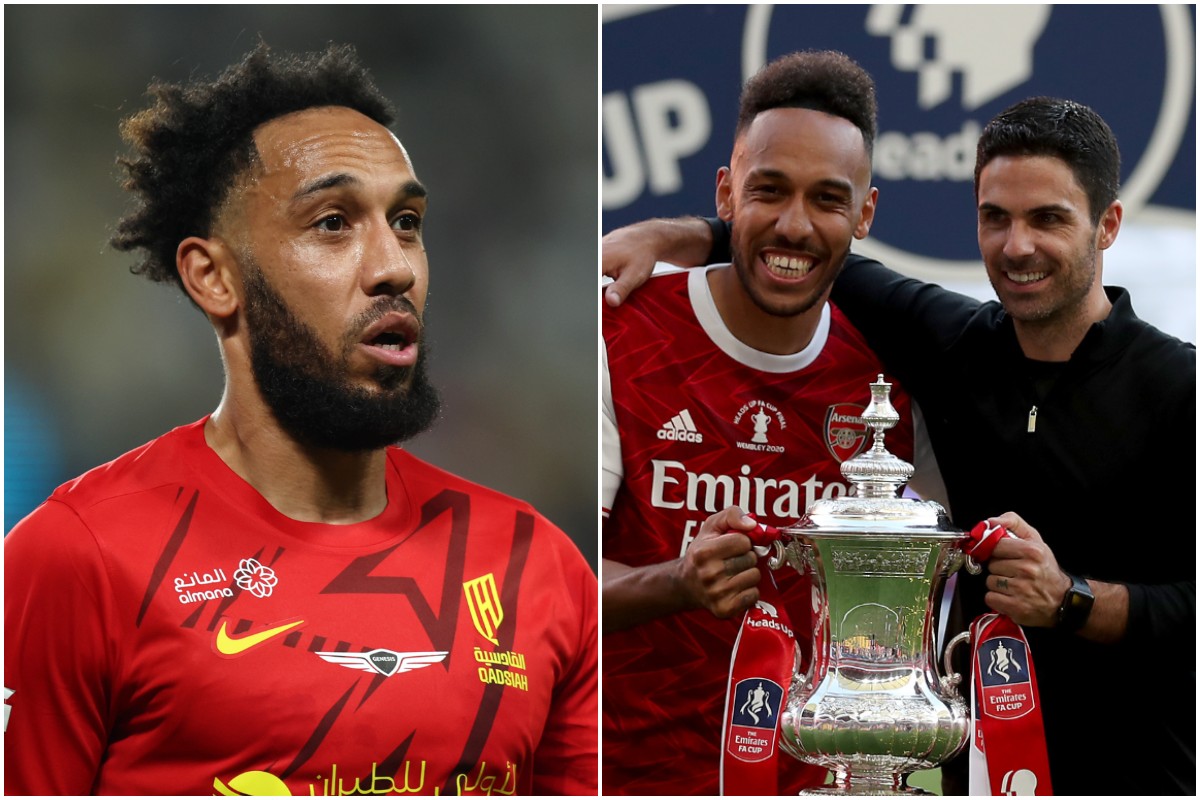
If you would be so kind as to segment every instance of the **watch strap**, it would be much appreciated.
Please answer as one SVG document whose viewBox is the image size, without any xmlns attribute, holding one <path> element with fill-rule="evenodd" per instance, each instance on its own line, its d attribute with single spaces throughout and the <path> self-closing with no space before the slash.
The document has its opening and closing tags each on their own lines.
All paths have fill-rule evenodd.
<svg viewBox="0 0 1200 800">
<path fill-rule="evenodd" d="M 1072 580 L 1072 584 L 1066 592 L 1057 614 L 1057 628 L 1073 632 L 1078 630 L 1085 625 L 1094 604 L 1094 595 L 1088 583 L 1084 578 L 1068 573 L 1068 577 Z"/>
</svg>

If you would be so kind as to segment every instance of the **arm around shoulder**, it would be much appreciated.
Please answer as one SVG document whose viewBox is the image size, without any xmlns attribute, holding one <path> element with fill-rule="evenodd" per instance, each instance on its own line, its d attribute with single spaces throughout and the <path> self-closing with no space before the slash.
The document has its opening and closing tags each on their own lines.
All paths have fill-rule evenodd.
<svg viewBox="0 0 1200 800">
<path fill-rule="evenodd" d="M 864 336 L 871 347 L 887 363 L 904 363 L 928 358 L 944 349 L 957 338 L 979 312 L 981 301 L 948 290 L 940 286 L 903 275 L 874 260 L 851 254 L 833 286 L 831 300 Z"/>
<path fill-rule="evenodd" d="M 712 246 L 712 235 L 710 227 L 704 219 L 697 217 L 685 217 L 676 219 L 652 219 L 617 229 L 602 237 L 602 274 L 615 280 L 605 290 L 605 300 L 611 306 L 617 306 L 650 277 L 656 262 L 661 261 L 687 266 L 703 264 Z"/>
</svg>

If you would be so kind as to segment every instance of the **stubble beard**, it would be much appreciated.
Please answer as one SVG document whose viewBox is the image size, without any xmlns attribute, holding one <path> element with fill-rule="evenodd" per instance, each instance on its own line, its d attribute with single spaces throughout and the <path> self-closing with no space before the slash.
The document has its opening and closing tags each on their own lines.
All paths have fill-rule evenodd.
<svg viewBox="0 0 1200 800">
<path fill-rule="evenodd" d="M 1043 302 L 1022 307 L 1012 300 L 1004 303 L 1004 294 L 997 285 L 997 279 L 989 276 L 994 291 L 1009 315 L 1015 320 L 1032 325 L 1052 325 L 1084 313 L 1087 298 L 1096 280 L 1096 266 L 1097 248 L 1092 241 L 1083 255 L 1068 266 L 1069 280 L 1055 296 L 1047 298 Z M 1053 279 L 1063 275 L 1064 270 L 1049 271 L 1048 278 Z M 1012 266 L 1012 262 L 1005 260 L 1005 266 Z M 999 277 L 1000 282 L 1008 280 L 1004 277 Z"/>
<path fill-rule="evenodd" d="M 434 424 L 440 412 L 440 399 L 426 372 L 427 347 L 422 336 L 416 362 L 411 368 L 379 365 L 372 377 L 378 389 L 368 389 L 352 385 L 348 380 L 350 355 L 357 344 L 359 331 L 389 311 L 398 310 L 419 316 L 407 297 L 384 297 L 351 324 L 340 353 L 330 352 L 311 328 L 294 314 L 251 259 L 245 259 L 245 316 L 251 348 L 252 375 L 273 416 L 286 433 L 304 446 L 347 452 L 368 452 L 410 439 Z"/>
<path fill-rule="evenodd" d="M 822 304 L 829 295 L 831 288 L 842 268 L 848 253 L 844 254 L 839 262 L 826 270 L 820 281 L 809 294 L 790 303 L 771 303 L 759 289 L 754 280 L 753 261 L 748 262 L 744 249 L 735 246 L 731 255 L 734 269 L 744 290 L 756 307 L 770 316 L 785 318 L 803 315 Z"/>
</svg>

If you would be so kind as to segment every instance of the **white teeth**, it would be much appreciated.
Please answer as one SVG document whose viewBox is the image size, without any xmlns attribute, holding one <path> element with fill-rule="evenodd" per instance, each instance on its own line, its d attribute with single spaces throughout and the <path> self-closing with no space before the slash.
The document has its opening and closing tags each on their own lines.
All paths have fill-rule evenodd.
<svg viewBox="0 0 1200 800">
<path fill-rule="evenodd" d="M 1043 279 L 1048 274 L 1044 272 L 1028 272 L 1024 273 L 1010 272 L 1006 275 L 1015 282 L 1023 284 L 1034 282 Z"/>
<path fill-rule="evenodd" d="M 796 278 L 805 276 L 812 268 L 813 262 L 807 259 L 792 258 L 780 255 L 771 255 L 766 258 L 767 267 L 774 273 L 783 277 Z"/>
<path fill-rule="evenodd" d="M 398 352 L 403 350 L 409 343 L 406 337 L 396 332 L 388 332 L 375 337 L 368 344 L 380 349 L 392 352 Z"/>
</svg>

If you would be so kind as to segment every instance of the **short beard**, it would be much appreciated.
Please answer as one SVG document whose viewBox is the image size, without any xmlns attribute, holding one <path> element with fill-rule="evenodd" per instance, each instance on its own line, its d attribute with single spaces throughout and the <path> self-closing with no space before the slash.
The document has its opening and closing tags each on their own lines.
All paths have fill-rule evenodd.
<svg viewBox="0 0 1200 800">
<path fill-rule="evenodd" d="M 1054 325 L 1084 314 L 1088 296 L 1097 279 L 1097 248 L 1093 239 L 1083 256 L 1073 261 L 1067 273 L 1072 282 L 1063 287 L 1063 295 L 1055 301 L 1040 307 L 1025 309 L 1011 303 L 1014 308 L 1005 307 L 1005 311 L 1014 319 L 1030 325 Z M 1000 288 L 989 272 L 989 279 L 998 298 L 1003 302 Z M 1005 258 L 1002 266 L 1038 266 L 1038 264 L 1016 264 Z"/>
<path fill-rule="evenodd" d="M 768 315 L 782 318 L 798 316 L 807 313 L 827 299 L 833 284 L 840 273 L 848 253 L 843 256 L 841 263 L 829 271 L 816 291 L 794 305 L 773 305 L 759 292 L 752 279 L 751 266 L 747 264 L 740 250 L 735 248 L 732 254 L 732 261 L 735 271 L 744 290 L 755 306 Z"/>
<path fill-rule="evenodd" d="M 372 451 L 407 440 L 430 427 L 438 417 L 441 403 L 436 389 L 428 380 L 425 367 L 427 347 L 422 336 L 415 365 L 411 368 L 380 365 L 373 376 L 380 389 L 373 391 L 353 386 L 348 382 L 349 360 L 361 331 L 388 311 L 399 310 L 418 316 L 414 307 L 405 297 L 384 297 L 350 325 L 340 353 L 332 352 L 320 342 L 315 332 L 292 312 L 251 259 L 243 257 L 246 297 L 245 316 L 251 347 L 251 365 L 254 379 L 274 417 L 287 434 L 304 446 L 354 453 Z"/>
</svg>

